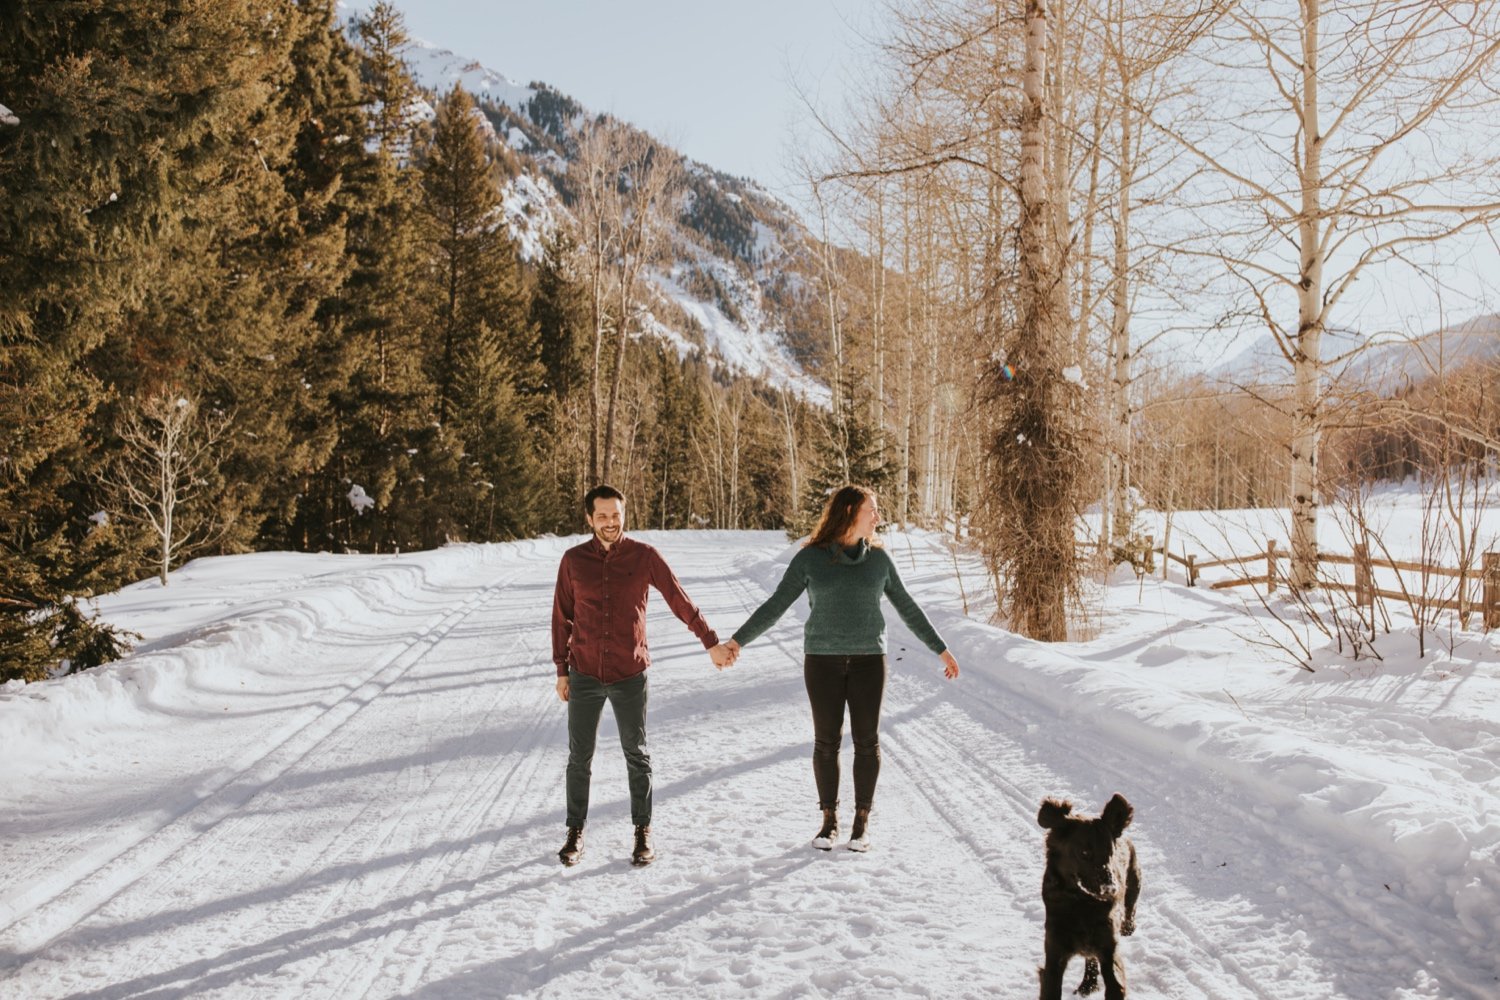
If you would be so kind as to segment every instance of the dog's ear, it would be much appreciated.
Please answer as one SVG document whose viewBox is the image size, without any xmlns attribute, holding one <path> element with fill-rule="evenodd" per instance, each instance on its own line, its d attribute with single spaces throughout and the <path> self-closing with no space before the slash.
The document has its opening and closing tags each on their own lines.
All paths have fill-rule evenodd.
<svg viewBox="0 0 1500 1000">
<path fill-rule="evenodd" d="M 1115 838 L 1120 837 L 1125 829 L 1130 825 L 1133 819 L 1133 807 L 1122 795 L 1115 793 L 1105 807 L 1102 815 L 1102 819 Z"/>
<path fill-rule="evenodd" d="M 1051 829 L 1057 826 L 1072 810 L 1071 802 L 1048 798 L 1043 801 L 1037 819 L 1038 824 L 1044 828 Z"/>
</svg>

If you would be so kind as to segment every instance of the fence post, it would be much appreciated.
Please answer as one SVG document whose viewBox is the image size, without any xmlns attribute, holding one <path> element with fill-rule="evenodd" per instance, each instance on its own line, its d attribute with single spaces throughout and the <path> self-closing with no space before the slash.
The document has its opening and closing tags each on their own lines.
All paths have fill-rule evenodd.
<svg viewBox="0 0 1500 1000">
<path fill-rule="evenodd" d="M 1268 594 L 1274 592 L 1277 586 L 1277 541 L 1269 538 L 1267 553 L 1267 577 L 1268 581 L 1267 590 Z"/>
<path fill-rule="evenodd" d="M 1192 587 L 1196 586 L 1197 573 L 1196 564 L 1196 554 L 1191 554 L 1186 557 L 1187 575 L 1187 586 Z"/>
<path fill-rule="evenodd" d="M 1485 552 L 1483 556 L 1483 566 L 1484 626 L 1486 631 L 1500 627 L 1500 552 Z"/>
<path fill-rule="evenodd" d="M 1373 607 L 1374 601 L 1374 590 L 1372 576 L 1372 568 L 1369 558 L 1367 545 L 1362 543 L 1354 545 L 1354 573 L 1356 606 L 1365 607 Z"/>
</svg>

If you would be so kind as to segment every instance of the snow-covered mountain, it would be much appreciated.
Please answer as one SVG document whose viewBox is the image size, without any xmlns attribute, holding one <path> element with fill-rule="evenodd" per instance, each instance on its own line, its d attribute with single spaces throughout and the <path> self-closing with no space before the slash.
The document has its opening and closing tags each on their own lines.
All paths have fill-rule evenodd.
<svg viewBox="0 0 1500 1000">
<path fill-rule="evenodd" d="M 649 273 L 646 329 L 685 356 L 697 352 L 736 375 L 749 376 L 823 406 L 829 405 L 830 391 L 817 377 L 818 335 L 809 321 L 812 283 L 808 280 L 816 256 L 810 235 L 793 209 L 757 184 L 684 158 L 684 183 L 674 205 L 671 261 Z M 546 237 L 565 224 L 571 213 L 563 193 L 579 130 L 595 115 L 572 98 L 540 82 L 522 86 L 477 61 L 415 38 L 404 57 L 420 87 L 436 97 L 458 84 L 476 98 L 496 138 L 514 154 L 520 169 L 503 194 L 510 231 L 527 260 L 538 260 Z M 340 15 L 351 28 L 355 11 L 341 3 Z M 415 109 L 425 117 L 433 113 L 429 102 Z"/>
<path fill-rule="evenodd" d="M 1352 329 L 1329 329 L 1323 336 L 1323 357 L 1329 364 L 1330 375 L 1344 385 L 1357 385 L 1380 389 L 1427 378 L 1441 371 L 1476 363 L 1500 361 L 1500 315 L 1484 315 L 1414 336 L 1391 332 L 1370 334 Z M 1266 386 L 1291 384 L 1291 367 L 1268 334 L 1262 333 L 1244 342 L 1240 348 L 1207 370 L 1210 377 L 1224 384 Z"/>
<path fill-rule="evenodd" d="M 1474 364 L 1493 364 L 1500 360 L 1500 315 L 1492 314 L 1475 317 L 1452 326 L 1438 329 L 1416 337 L 1393 339 L 1375 346 L 1355 360 L 1351 366 L 1351 373 L 1363 383 L 1388 389 Z"/>
</svg>

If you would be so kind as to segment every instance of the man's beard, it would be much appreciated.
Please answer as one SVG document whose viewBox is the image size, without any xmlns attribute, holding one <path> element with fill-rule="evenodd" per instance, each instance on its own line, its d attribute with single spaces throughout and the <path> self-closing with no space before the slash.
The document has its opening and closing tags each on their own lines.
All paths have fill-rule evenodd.
<svg viewBox="0 0 1500 1000">
<path fill-rule="evenodd" d="M 601 541 L 611 543 L 619 538 L 622 532 L 622 528 L 616 527 L 609 527 L 595 530 L 595 534 Z"/>
</svg>

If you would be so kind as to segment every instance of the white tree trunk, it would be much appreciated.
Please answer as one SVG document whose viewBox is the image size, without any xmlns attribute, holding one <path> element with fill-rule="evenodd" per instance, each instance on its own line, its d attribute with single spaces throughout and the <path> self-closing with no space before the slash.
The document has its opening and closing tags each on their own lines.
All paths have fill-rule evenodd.
<svg viewBox="0 0 1500 1000">
<path fill-rule="evenodd" d="M 1298 228 L 1301 254 L 1298 291 L 1298 327 L 1293 343 L 1294 404 L 1291 449 L 1291 587 L 1302 592 L 1316 586 L 1319 499 L 1317 470 L 1322 400 L 1323 264 L 1321 203 L 1322 173 L 1318 97 L 1320 0 L 1304 0 L 1302 84 L 1302 160 L 1299 166 L 1301 198 Z"/>
</svg>

